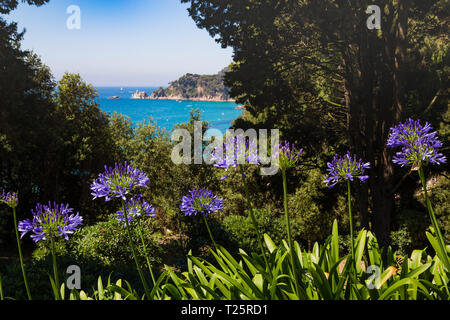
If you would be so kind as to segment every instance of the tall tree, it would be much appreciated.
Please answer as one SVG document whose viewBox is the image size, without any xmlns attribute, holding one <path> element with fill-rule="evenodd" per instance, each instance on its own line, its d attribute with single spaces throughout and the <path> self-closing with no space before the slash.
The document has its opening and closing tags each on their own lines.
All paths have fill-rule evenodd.
<svg viewBox="0 0 450 320">
<path fill-rule="evenodd" d="M 38 57 L 29 52 L 21 50 L 20 44 L 23 34 L 18 32 L 16 24 L 8 24 L 0 18 L 0 151 L 0 182 L 2 186 L 11 190 L 19 190 L 22 196 L 33 201 L 37 185 L 42 176 L 42 172 L 36 170 L 36 163 L 45 162 L 47 144 L 51 137 L 52 133 L 49 129 L 55 125 L 52 119 L 52 114 L 55 108 L 50 98 L 54 85 L 52 76 L 48 68 L 42 64 Z"/>
<path fill-rule="evenodd" d="M 0 188 L 19 192 L 20 201 L 19 214 L 26 212 L 37 202 L 58 201 L 69 203 L 83 214 L 89 220 L 90 213 L 97 213 L 91 200 L 89 185 L 93 178 L 106 164 L 110 164 L 114 156 L 114 149 L 108 116 L 99 110 L 97 92 L 92 86 L 85 83 L 79 75 L 67 74 L 57 83 L 54 79 L 49 68 L 43 64 L 37 55 L 21 48 L 24 31 L 20 32 L 16 23 L 8 23 L 0 17 Z M 0 1 L 0 12 L 6 14 L 17 7 L 18 1 Z M 28 0 L 29 4 L 41 5 L 48 1 L 40 0 Z"/>
<path fill-rule="evenodd" d="M 78 209 L 83 211 L 88 219 L 93 207 L 90 185 L 94 178 L 103 168 L 105 164 L 112 164 L 114 156 L 114 144 L 112 134 L 109 125 L 109 116 L 100 110 L 98 102 L 98 93 L 93 86 L 84 82 L 79 74 L 65 73 L 57 85 L 53 98 L 56 107 L 53 115 L 59 126 L 55 129 L 55 139 L 48 145 L 49 158 L 45 168 L 47 174 L 44 182 L 49 196 L 54 199 L 62 199 L 72 204 L 78 204 Z"/>
<path fill-rule="evenodd" d="M 38 168 L 37 163 L 43 163 L 47 157 L 46 148 L 52 134 L 50 128 L 55 127 L 50 117 L 55 108 L 50 98 L 55 83 L 49 70 L 40 60 L 37 56 L 25 50 L 21 49 L 20 44 L 25 32 L 18 31 L 17 23 L 8 23 L 1 15 L 0 20 L 0 188 L 5 188 L 11 191 L 19 191 L 20 199 L 19 215 L 23 212 L 22 208 L 28 210 L 38 197 L 39 183 L 44 176 Z M 18 1 L 8 0 L 0 0 L 0 14 L 7 14 L 18 6 Z M 42 5 L 45 1 L 28 1 L 29 4 Z"/>
<path fill-rule="evenodd" d="M 19 0 L 0 0 L 0 13 L 3 14 L 7 14 L 11 12 L 12 10 L 16 9 L 19 4 Z M 40 6 L 48 2 L 50 0 L 21 0 L 22 3 L 28 3 L 29 5 L 33 5 Z"/>
</svg>

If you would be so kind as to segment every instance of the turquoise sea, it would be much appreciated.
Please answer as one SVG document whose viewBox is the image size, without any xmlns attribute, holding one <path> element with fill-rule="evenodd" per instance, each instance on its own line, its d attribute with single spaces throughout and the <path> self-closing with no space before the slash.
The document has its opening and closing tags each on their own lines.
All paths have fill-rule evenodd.
<svg viewBox="0 0 450 320">
<path fill-rule="evenodd" d="M 131 95 L 137 90 L 142 91 L 146 91 L 148 95 L 158 88 L 154 87 L 97 87 L 100 103 L 100 108 L 105 112 L 112 114 L 116 111 L 129 117 L 134 124 L 150 117 L 152 117 L 160 127 L 170 131 L 175 124 L 189 121 L 189 110 L 198 108 L 202 113 L 202 119 L 210 122 L 211 128 L 219 129 L 224 133 L 230 127 L 233 120 L 241 115 L 241 111 L 234 108 L 238 105 L 232 102 L 210 102 L 188 101 L 162 100 L 137 100 L 131 99 Z M 117 96 L 121 99 L 109 100 L 110 96 Z"/>
</svg>

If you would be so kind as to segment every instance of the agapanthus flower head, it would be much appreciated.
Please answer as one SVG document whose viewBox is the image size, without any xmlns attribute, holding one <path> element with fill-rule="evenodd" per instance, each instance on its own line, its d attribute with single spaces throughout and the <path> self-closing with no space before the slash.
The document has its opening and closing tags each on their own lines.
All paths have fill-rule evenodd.
<svg viewBox="0 0 450 320">
<path fill-rule="evenodd" d="M 142 195 L 136 195 L 127 201 L 125 205 L 128 221 L 130 223 L 135 220 L 144 216 L 152 217 L 156 217 L 156 212 L 154 207 L 146 201 L 144 200 Z M 126 222 L 125 217 L 123 210 L 117 212 L 117 219 L 121 222 Z"/>
<path fill-rule="evenodd" d="M 391 129 L 387 144 L 388 147 L 393 148 L 401 147 L 401 151 L 397 152 L 394 157 L 393 162 L 403 166 L 409 165 L 413 167 L 417 167 L 421 165 L 430 163 L 439 165 L 446 162 L 446 157 L 441 153 L 439 153 L 439 149 L 442 145 L 437 136 L 437 132 L 432 129 L 431 125 L 427 123 L 423 126 L 421 125 L 419 120 L 408 119 L 403 123 L 401 123 Z"/>
<path fill-rule="evenodd" d="M 180 206 L 181 211 L 185 214 L 185 216 L 197 215 L 198 213 L 208 215 L 214 213 L 218 211 L 223 211 L 223 199 L 220 199 L 215 195 L 207 188 L 202 189 L 194 189 L 190 191 L 188 195 L 182 198 L 182 202 Z"/>
<path fill-rule="evenodd" d="M 296 149 L 294 143 L 290 144 L 288 141 L 284 141 L 284 142 L 276 146 L 275 145 L 274 151 L 275 155 L 278 159 L 278 165 L 281 169 L 285 169 L 295 167 L 295 166 L 299 160 L 302 153 L 303 153 L 303 149 L 302 148 L 298 150 Z"/>
<path fill-rule="evenodd" d="M 368 175 L 365 175 L 365 170 L 370 169 L 370 163 L 364 163 L 361 158 L 358 161 L 356 155 L 352 155 L 349 150 L 346 155 L 342 156 L 335 155 L 332 161 L 327 164 L 328 167 L 327 170 L 329 174 L 325 178 L 325 182 L 329 188 L 333 187 L 342 180 L 348 180 L 352 181 L 356 178 L 360 180 L 361 182 L 365 182 L 369 177 Z"/>
<path fill-rule="evenodd" d="M 105 166 L 105 172 L 100 174 L 91 186 L 92 194 L 95 199 L 104 197 L 107 202 L 114 198 L 120 198 L 126 201 L 129 194 L 137 187 L 148 187 L 149 179 L 142 171 L 135 169 L 126 162 L 122 165 L 116 163 L 114 168 Z"/>
<path fill-rule="evenodd" d="M 73 214 L 73 209 L 67 205 L 48 202 L 48 205 L 37 204 L 35 209 L 31 210 L 33 218 L 19 222 L 18 229 L 21 233 L 21 238 L 29 232 L 32 232 L 31 238 L 36 242 L 52 238 L 63 237 L 67 240 L 69 235 L 74 233 L 78 227 L 82 224 L 83 220 L 79 213 Z"/>
<path fill-rule="evenodd" d="M 7 194 L 5 190 L 2 190 L 1 194 L 0 195 L 0 203 L 4 203 L 5 204 L 11 208 L 16 208 L 18 204 L 18 197 L 17 193 L 13 193 L 9 192 Z"/>
<path fill-rule="evenodd" d="M 247 139 L 243 135 L 229 136 L 227 134 L 226 142 L 224 143 L 222 148 L 216 148 L 212 154 L 211 162 L 214 162 L 214 166 L 218 168 L 225 169 L 226 173 L 231 168 L 237 169 L 239 165 L 249 164 L 258 165 L 262 163 L 258 154 L 257 144 L 255 139 Z M 222 180 L 226 179 L 229 175 L 226 175 L 220 179 Z M 245 174 L 243 174 L 244 178 Z"/>
</svg>

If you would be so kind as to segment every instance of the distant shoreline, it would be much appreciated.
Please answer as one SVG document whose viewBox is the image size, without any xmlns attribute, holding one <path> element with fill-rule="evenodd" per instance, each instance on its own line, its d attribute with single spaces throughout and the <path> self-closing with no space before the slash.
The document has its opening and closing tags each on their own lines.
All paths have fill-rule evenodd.
<svg viewBox="0 0 450 320">
<path fill-rule="evenodd" d="M 228 100 L 217 99 L 199 98 L 149 98 L 151 97 L 143 98 L 132 98 L 108 97 L 104 97 L 100 99 L 117 100 L 158 100 L 179 101 L 183 101 L 204 102 L 227 102 L 236 103 L 236 101 L 232 99 Z"/>
<path fill-rule="evenodd" d="M 226 100 L 220 99 L 200 98 L 182 98 L 164 97 L 152 98 L 148 97 L 150 98 L 138 99 L 134 98 L 133 100 L 162 100 L 181 101 L 191 101 L 210 102 L 231 102 L 236 103 L 236 101 L 232 99 Z"/>
<path fill-rule="evenodd" d="M 166 95 L 164 92 L 164 95 L 155 94 L 155 90 L 150 96 L 144 91 L 135 90 L 137 91 L 131 95 L 131 99 L 138 100 L 159 100 L 182 101 L 191 101 L 196 102 L 194 101 L 211 102 L 231 102 L 236 103 L 234 99 L 224 99 L 219 96 L 214 96 L 190 97 L 188 98 L 184 96 L 178 95 Z"/>
</svg>

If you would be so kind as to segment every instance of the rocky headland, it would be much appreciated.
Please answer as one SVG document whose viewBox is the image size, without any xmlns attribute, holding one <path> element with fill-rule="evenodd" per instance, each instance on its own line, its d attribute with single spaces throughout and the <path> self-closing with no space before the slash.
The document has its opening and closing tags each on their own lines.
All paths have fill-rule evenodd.
<svg viewBox="0 0 450 320">
<path fill-rule="evenodd" d="M 132 95 L 131 99 L 142 99 L 165 100 L 185 100 L 200 101 L 223 102 L 234 102 L 234 99 L 229 98 L 229 90 L 224 84 L 224 76 L 227 69 L 224 69 L 215 75 L 201 75 L 188 73 L 177 80 L 170 83 L 169 87 L 165 88 L 160 87 L 149 95 L 144 91 L 137 91 Z"/>
</svg>

